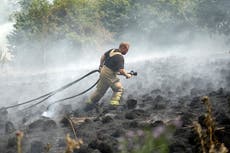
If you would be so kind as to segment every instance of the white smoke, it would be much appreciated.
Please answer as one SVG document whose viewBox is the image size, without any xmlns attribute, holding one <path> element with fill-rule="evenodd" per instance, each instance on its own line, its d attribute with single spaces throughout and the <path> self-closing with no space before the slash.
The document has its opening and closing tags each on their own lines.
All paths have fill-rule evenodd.
<svg viewBox="0 0 230 153">
<path fill-rule="evenodd" d="M 5 22 L 7 23 L 0 24 L 0 30 L 1 28 L 0 35 L 0 46 L 1 48 L 5 48 L 9 46 L 9 43 L 7 39 L 7 35 L 11 33 L 13 29 L 13 23 L 11 22 Z"/>
<path fill-rule="evenodd" d="M 48 1 L 51 5 L 53 2 L 53 0 L 48 0 Z"/>
<path fill-rule="evenodd" d="M 14 57 L 8 47 L 9 47 L 9 43 L 7 39 L 7 36 L 13 29 L 12 23 L 6 23 L 2 25 L 0 25 L 0 29 L 3 29 L 0 32 L 0 58 L 1 70 L 5 69 L 7 67 L 5 66 L 8 62 L 12 61 L 13 57 Z"/>
<path fill-rule="evenodd" d="M 225 65 L 217 65 L 210 63 L 218 57 L 216 56 L 226 56 L 225 53 L 230 47 L 223 41 L 227 39 L 223 36 L 216 35 L 211 38 L 209 34 L 206 32 L 194 34 L 192 38 L 187 32 L 182 32 L 180 33 L 172 32 L 175 36 L 175 41 L 167 44 L 167 36 L 158 38 L 158 36 L 154 36 L 149 39 L 141 34 L 139 34 L 138 41 L 132 39 L 131 35 L 123 36 L 121 41 L 129 41 L 131 45 L 129 53 L 125 57 L 125 67 L 128 71 L 131 70 L 138 71 L 138 76 L 127 81 L 126 79 L 122 78 L 125 90 L 127 89 L 126 95 L 130 94 L 139 96 L 140 95 L 151 92 L 151 90 L 160 89 L 162 90 L 170 88 L 183 94 L 187 94 L 193 88 L 197 85 L 203 85 L 205 89 L 207 86 L 211 86 L 214 90 L 221 87 L 225 87 L 225 83 L 219 73 L 215 73 L 217 69 L 225 69 Z M 100 57 L 107 50 L 118 47 L 119 41 L 108 46 L 101 46 L 102 49 L 88 49 L 85 53 L 75 55 L 76 49 L 73 53 L 69 48 L 68 41 L 63 43 L 55 43 L 52 48 L 55 52 L 47 51 L 47 68 L 35 73 L 33 70 L 22 71 L 22 68 L 16 77 L 11 79 L 12 84 L 8 85 L 9 92 L 0 97 L 0 101 L 18 102 L 22 102 L 31 98 L 37 97 L 47 92 L 51 91 L 60 87 L 67 83 L 72 81 L 82 76 L 92 70 L 98 68 Z M 9 19 L 9 13 L 10 4 L 14 4 L 9 0 L 4 0 L 3 5 L 0 6 L 0 26 L 1 30 L 0 37 L 0 44 L 7 46 L 9 43 L 6 36 L 12 32 L 13 28 L 12 23 Z M 73 95 L 82 91 L 91 85 L 97 80 L 98 76 L 96 75 L 92 78 L 88 78 L 75 86 L 64 92 L 60 96 L 56 95 L 50 101 Z M 53 116 L 57 108 L 53 106 L 50 111 L 42 114 L 46 116 Z M 77 98 L 72 101 L 73 105 L 78 105 L 78 102 L 83 100 L 81 98 Z M 192 84 L 187 85 L 185 90 L 181 89 L 181 84 L 188 82 Z M 31 55 L 21 53 L 24 51 L 23 49 L 18 53 L 17 60 L 20 53 L 24 55 L 22 59 Z M 133 30 L 129 33 L 138 35 L 137 32 Z M 36 60 L 32 60 L 33 64 L 39 65 Z M 195 83 L 202 79 L 203 84 Z M 139 23 L 146 23 L 144 19 L 141 18 L 142 22 Z M 5 88 L 4 83 L 0 87 Z M 164 31 L 168 31 L 168 29 L 161 29 Z M 23 91 L 21 91 L 21 87 L 23 84 Z M 104 98 L 108 101 L 108 96 Z M 67 105 L 71 101 L 66 101 Z M 91 95 L 88 92 L 86 96 Z M 33 53 L 31 56 L 36 57 Z M 48 1 L 52 4 L 52 0 Z M 48 104 L 48 102 L 44 102 L 44 104 Z M 214 70 L 213 66 L 216 66 Z"/>
<path fill-rule="evenodd" d="M 15 10 L 19 7 L 16 5 L 18 5 L 17 1 L 9 0 L 4 0 L 1 2 L 0 9 L 0 30 L 1 28 L 0 35 L 0 58 L 1 68 L 2 70 L 5 66 L 5 64 L 11 61 L 12 61 L 13 57 L 14 57 L 12 53 L 9 48 L 10 46 L 10 44 L 7 38 L 13 31 L 14 29 L 13 25 L 14 23 L 10 17 L 14 10 Z M 13 47 L 12 45 L 11 47 Z"/>
</svg>

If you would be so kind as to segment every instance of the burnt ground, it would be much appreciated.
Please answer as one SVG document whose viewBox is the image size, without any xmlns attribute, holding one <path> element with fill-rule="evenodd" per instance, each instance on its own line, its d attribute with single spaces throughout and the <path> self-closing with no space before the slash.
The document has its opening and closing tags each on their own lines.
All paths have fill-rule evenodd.
<svg viewBox="0 0 230 153">
<path fill-rule="evenodd" d="M 104 105 L 102 110 L 98 111 L 94 110 L 88 113 L 82 111 L 81 109 L 75 110 L 68 114 L 73 121 L 83 117 L 85 118 L 83 122 L 75 125 L 78 137 L 83 139 L 84 143 L 82 147 L 78 150 L 75 150 L 76 153 L 110 153 L 121 152 L 123 142 L 130 137 L 134 139 L 135 135 L 134 133 L 138 131 L 150 131 L 153 136 L 157 128 L 162 127 L 168 127 L 173 125 L 173 130 L 171 130 L 167 139 L 168 149 L 170 153 L 193 153 L 198 152 L 199 144 L 197 137 L 192 127 L 192 121 L 199 121 L 202 125 L 202 119 L 206 111 L 205 106 L 201 103 L 200 96 L 189 97 L 189 96 L 179 98 L 177 104 L 171 105 L 167 105 L 170 101 L 170 99 L 161 95 L 161 90 L 157 91 L 153 91 L 149 94 L 143 96 L 141 100 L 129 99 L 125 105 L 117 109 L 109 108 Z M 40 153 L 44 152 L 44 148 L 48 143 L 52 144 L 51 152 L 64 152 L 66 144 L 65 143 L 65 134 L 70 133 L 74 137 L 69 123 L 65 120 L 59 120 L 60 124 L 48 118 L 42 117 L 22 128 L 25 134 L 23 145 L 25 152 L 32 153 Z M 217 127 L 225 128 L 223 130 L 215 131 L 219 141 L 224 143 L 230 149 L 230 92 L 220 88 L 219 90 L 211 92 L 207 94 L 210 98 Z M 15 135 L 15 129 L 12 122 L 9 121 L 4 123 L 5 125 L 5 136 L 1 138 L 1 153 L 14 153 L 16 148 Z M 169 108 L 173 108 L 171 112 L 168 112 Z M 142 136 L 136 136 L 141 139 L 142 139 Z M 187 105 L 183 105 L 186 100 Z M 159 152 L 159 148 L 154 150 Z M 166 130 L 162 132 L 168 132 Z"/>
<path fill-rule="evenodd" d="M 70 124 L 62 117 L 66 116 L 70 117 L 75 124 L 74 126 L 78 137 L 83 139 L 84 143 L 80 149 L 76 149 L 74 153 L 108 153 L 131 152 L 133 148 L 136 150 L 147 144 L 146 140 L 152 143 L 154 150 L 149 152 L 191 153 L 195 153 L 199 152 L 200 146 L 199 139 L 193 129 L 193 121 L 197 121 L 204 127 L 204 115 L 207 111 L 205 105 L 201 103 L 201 97 L 208 96 L 212 106 L 212 114 L 214 118 L 217 129 L 215 135 L 218 141 L 224 143 L 227 148 L 230 148 L 230 92 L 229 88 L 230 84 L 230 76 L 229 61 L 218 60 L 209 62 L 208 68 L 212 69 L 212 73 L 208 73 L 202 76 L 199 73 L 203 74 L 206 69 L 201 69 L 192 75 L 192 77 L 186 77 L 193 71 L 184 73 L 181 70 L 180 77 L 174 75 L 180 70 L 175 63 L 173 67 L 171 62 L 161 62 L 157 65 L 153 65 L 151 69 L 141 75 L 148 80 L 157 80 L 151 84 L 144 84 L 139 83 L 133 84 L 125 84 L 127 88 L 131 89 L 128 95 L 125 95 L 121 106 L 114 109 L 108 107 L 107 98 L 103 99 L 100 109 L 87 112 L 82 111 L 83 103 L 76 108 L 71 105 L 63 105 L 59 111 L 59 117 L 54 119 L 40 116 L 44 110 L 42 105 L 27 112 L 18 111 L 14 113 L 21 119 L 13 120 L 10 114 L 7 110 L 1 109 L 0 123 L 0 153 L 16 153 L 16 141 L 15 134 L 18 129 L 24 132 L 23 145 L 23 152 L 28 153 L 40 153 L 45 152 L 44 149 L 49 142 L 52 146 L 49 152 L 54 153 L 64 152 L 66 146 L 65 141 L 65 135 L 69 133 L 74 137 Z M 168 71 L 173 68 L 173 73 L 162 73 L 162 67 Z M 154 78 L 148 77 L 147 79 L 147 74 L 154 70 Z M 211 75 L 218 73 L 219 79 Z M 77 122 L 79 118 L 84 118 L 81 122 Z M 141 71 L 139 67 L 136 67 L 137 71 Z M 145 65 L 155 64 L 150 62 Z"/>
<path fill-rule="evenodd" d="M 144 94 L 142 101 L 137 101 L 137 107 L 128 109 L 127 107 L 119 110 L 110 110 L 106 109 L 100 114 L 94 113 L 95 119 L 86 120 L 86 122 L 75 126 L 77 130 L 79 137 L 83 138 L 85 142 L 84 148 L 77 152 L 94 152 L 95 149 L 103 153 L 119 152 L 121 143 L 119 138 L 125 137 L 132 131 L 151 129 L 154 134 L 155 127 L 174 125 L 175 127 L 171 137 L 169 139 L 169 152 L 174 152 L 178 153 L 187 152 L 198 152 L 197 148 L 198 142 L 196 142 L 196 135 L 191 127 L 193 121 L 198 121 L 202 124 L 201 120 L 206 111 L 205 106 L 201 102 L 200 97 L 183 97 L 179 98 L 178 104 L 169 106 L 174 109 L 172 112 L 168 112 L 167 102 L 169 104 L 169 99 L 158 94 L 154 95 L 154 90 L 150 96 L 145 96 Z M 208 94 L 211 100 L 213 111 L 213 115 L 216 119 L 217 127 L 225 127 L 225 130 L 221 131 L 217 131 L 216 135 L 218 136 L 219 141 L 224 143 L 230 149 L 230 131 L 229 127 L 230 123 L 230 119 L 229 115 L 230 109 L 230 92 L 224 91 L 222 88 L 217 91 L 214 91 Z M 80 117 L 81 115 L 77 110 L 74 116 Z M 136 101 L 133 99 L 129 99 L 127 103 Z M 188 101 L 188 105 L 183 106 L 184 101 Z M 160 115 L 162 118 L 161 120 L 155 117 Z M 168 118 L 164 118 L 164 116 L 168 116 Z"/>
</svg>

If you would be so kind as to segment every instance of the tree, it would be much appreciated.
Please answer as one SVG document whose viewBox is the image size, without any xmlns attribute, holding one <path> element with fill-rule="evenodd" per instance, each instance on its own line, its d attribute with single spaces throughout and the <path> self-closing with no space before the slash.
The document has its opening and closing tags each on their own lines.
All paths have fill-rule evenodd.
<svg viewBox="0 0 230 153">
<path fill-rule="evenodd" d="M 48 0 L 20 0 L 21 10 L 15 14 L 16 23 L 14 35 L 10 37 L 12 46 L 24 45 L 31 49 L 39 46 L 40 48 L 33 49 L 38 51 L 47 52 L 49 47 L 60 41 L 65 40 L 69 46 L 83 48 L 86 46 L 100 46 L 110 41 L 119 40 L 125 35 L 129 40 L 133 39 L 135 42 L 140 40 L 140 36 L 144 40 L 165 41 L 172 36 L 170 42 L 177 40 L 169 33 L 176 34 L 174 33 L 188 32 L 192 34 L 194 30 L 205 30 L 211 33 L 217 33 L 229 35 L 230 31 L 230 14 L 229 10 L 230 2 L 223 0 L 216 1 L 212 0 L 146 0 L 142 1 L 136 0 L 53 0 L 53 3 L 49 3 Z M 39 45 L 33 45 L 34 43 Z"/>
<path fill-rule="evenodd" d="M 11 44 L 18 47 L 18 52 L 22 50 L 28 50 L 33 54 L 37 55 L 38 59 L 42 56 L 45 66 L 46 64 L 46 53 L 50 51 L 50 47 L 54 46 L 59 42 L 64 41 L 68 42 L 68 46 L 78 48 L 83 48 L 89 46 L 99 46 L 107 41 L 110 41 L 112 38 L 112 34 L 102 26 L 100 19 L 99 12 L 98 2 L 95 0 L 54 0 L 53 3 L 50 3 L 46 0 L 32 0 L 30 1 L 24 0 L 20 3 L 21 5 L 21 11 L 16 13 L 15 16 L 16 21 L 14 34 L 10 36 Z M 78 53 L 79 55 L 80 51 L 75 49 Z M 23 46 L 20 49 L 19 46 Z"/>
<path fill-rule="evenodd" d="M 108 30 L 116 35 L 118 35 L 122 33 L 122 31 L 123 31 L 129 27 L 129 22 L 130 18 L 129 13 L 131 8 L 130 1 L 131 0 L 99 0 L 99 12 L 101 20 L 106 29 L 108 29 Z"/>
<path fill-rule="evenodd" d="M 78 44 L 76 45 L 81 46 L 84 44 L 99 45 L 102 43 L 107 42 L 105 41 L 110 40 L 112 35 L 103 27 L 100 21 L 100 17 L 98 13 L 98 2 L 95 0 L 56 0 L 54 1 L 53 10 L 53 16 L 55 19 L 58 26 L 59 40 L 61 36 L 62 37 L 67 39 L 73 43 L 71 44 Z"/>
<path fill-rule="evenodd" d="M 222 0 L 217 1 L 215 0 L 210 0 L 212 1 L 206 0 L 203 0 L 199 1 L 197 6 L 195 9 L 195 11 L 197 19 L 197 25 L 198 25 L 203 28 L 205 28 L 209 30 L 213 33 L 218 33 L 223 34 L 228 36 L 230 33 L 230 10 L 229 12 L 230 5 L 230 1 Z"/>
</svg>

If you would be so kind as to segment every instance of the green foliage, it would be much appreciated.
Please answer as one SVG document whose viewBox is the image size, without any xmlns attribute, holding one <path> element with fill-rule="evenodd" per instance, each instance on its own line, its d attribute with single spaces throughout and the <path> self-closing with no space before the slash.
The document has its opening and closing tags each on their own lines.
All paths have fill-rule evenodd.
<svg viewBox="0 0 230 153">
<path fill-rule="evenodd" d="M 46 26 L 47 28 L 49 27 L 47 19 L 49 8 L 50 7 L 48 2 L 45 0 L 34 0 L 29 3 L 31 4 L 25 3 L 30 6 L 27 9 L 23 10 L 15 15 L 16 20 L 16 24 L 14 25 L 16 29 L 15 34 L 19 40 L 24 40 L 22 39 L 29 40 L 38 37 L 43 34 L 47 32 Z"/>
<path fill-rule="evenodd" d="M 160 127 L 156 127 L 156 129 L 150 130 L 150 129 L 143 131 L 143 134 L 139 134 L 142 130 L 135 131 L 137 132 L 129 131 L 126 135 L 121 143 L 121 147 L 120 148 L 122 153 L 150 153 L 155 152 L 164 153 L 168 153 L 169 151 L 169 147 L 170 135 L 174 132 L 175 128 L 176 127 L 170 126 L 158 126 Z"/>
<path fill-rule="evenodd" d="M 167 138 L 164 136 L 162 136 L 158 138 L 154 138 L 151 134 L 152 133 L 147 133 L 147 136 L 146 141 L 144 145 L 138 149 L 133 151 L 133 153 L 151 153 L 155 151 L 158 151 L 160 153 L 168 153 L 169 151 L 168 144 L 169 146 Z"/>
<path fill-rule="evenodd" d="M 13 36 L 11 36 L 11 42 L 13 45 L 22 44 L 28 41 L 42 42 L 42 46 L 47 46 L 46 42 L 48 41 L 55 42 L 59 40 L 67 40 L 72 46 L 82 46 L 86 44 L 99 46 L 102 44 L 113 40 L 113 38 L 118 39 L 127 31 L 133 31 L 140 33 L 144 36 L 149 35 L 151 36 L 165 34 L 169 31 L 175 31 L 175 29 L 183 30 L 189 30 L 193 28 L 200 30 L 204 29 L 212 33 L 217 33 L 229 35 L 230 31 L 230 12 L 229 10 L 230 2 L 225 1 L 203 0 L 147 0 L 143 1 L 133 0 L 54 0 L 53 3 L 49 3 L 48 0 L 20 0 L 21 10 L 15 14 L 16 23 L 15 26 L 16 29 Z"/>
<path fill-rule="evenodd" d="M 101 24 L 99 14 L 97 1 L 93 0 L 54 0 L 53 4 L 51 4 L 46 0 L 33 0 L 29 2 L 24 0 L 21 4 L 23 9 L 15 15 L 16 21 L 15 27 L 16 29 L 15 33 L 12 39 L 25 41 L 30 40 L 43 41 L 45 42 L 49 40 L 54 41 L 59 40 L 66 39 L 74 44 L 81 45 L 85 43 L 98 44 L 111 39 L 111 35 Z"/>
<path fill-rule="evenodd" d="M 102 27 L 100 22 L 99 19 L 98 10 L 96 1 L 92 0 L 57 0 L 55 1 L 54 2 L 54 12 L 53 16 L 57 18 L 54 20 L 56 20 L 58 24 L 58 28 L 57 32 L 59 33 L 60 37 L 62 37 L 66 38 L 74 43 L 82 44 L 86 43 L 90 43 L 98 37 L 103 38 L 107 37 L 109 40 L 109 35 L 107 36 L 103 35 L 104 31 L 106 34 L 106 30 Z"/>
<path fill-rule="evenodd" d="M 100 11 L 99 9 L 100 16 L 104 26 L 110 30 L 110 31 L 118 34 L 122 29 L 128 28 L 129 14 L 131 8 L 130 4 L 130 0 L 99 0 L 99 5 Z"/>
<path fill-rule="evenodd" d="M 229 9 L 230 5 L 230 2 L 228 1 L 218 0 L 220 1 L 212 0 L 209 1 L 205 0 L 201 0 L 195 9 L 195 13 L 198 21 L 197 22 L 198 26 L 205 28 L 209 30 L 213 33 L 219 33 L 223 34 L 228 35 L 230 34 L 230 13 Z"/>
</svg>

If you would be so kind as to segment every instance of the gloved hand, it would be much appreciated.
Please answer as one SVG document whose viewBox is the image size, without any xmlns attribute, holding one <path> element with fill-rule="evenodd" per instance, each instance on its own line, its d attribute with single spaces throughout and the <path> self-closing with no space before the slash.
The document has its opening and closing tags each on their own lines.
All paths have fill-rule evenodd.
<svg viewBox="0 0 230 153">
<path fill-rule="evenodd" d="M 100 73 L 103 66 L 101 65 L 100 65 L 98 70 L 99 70 Z"/>
<path fill-rule="evenodd" d="M 126 76 L 126 79 L 128 79 L 132 77 L 132 75 L 128 73 Z"/>
</svg>

